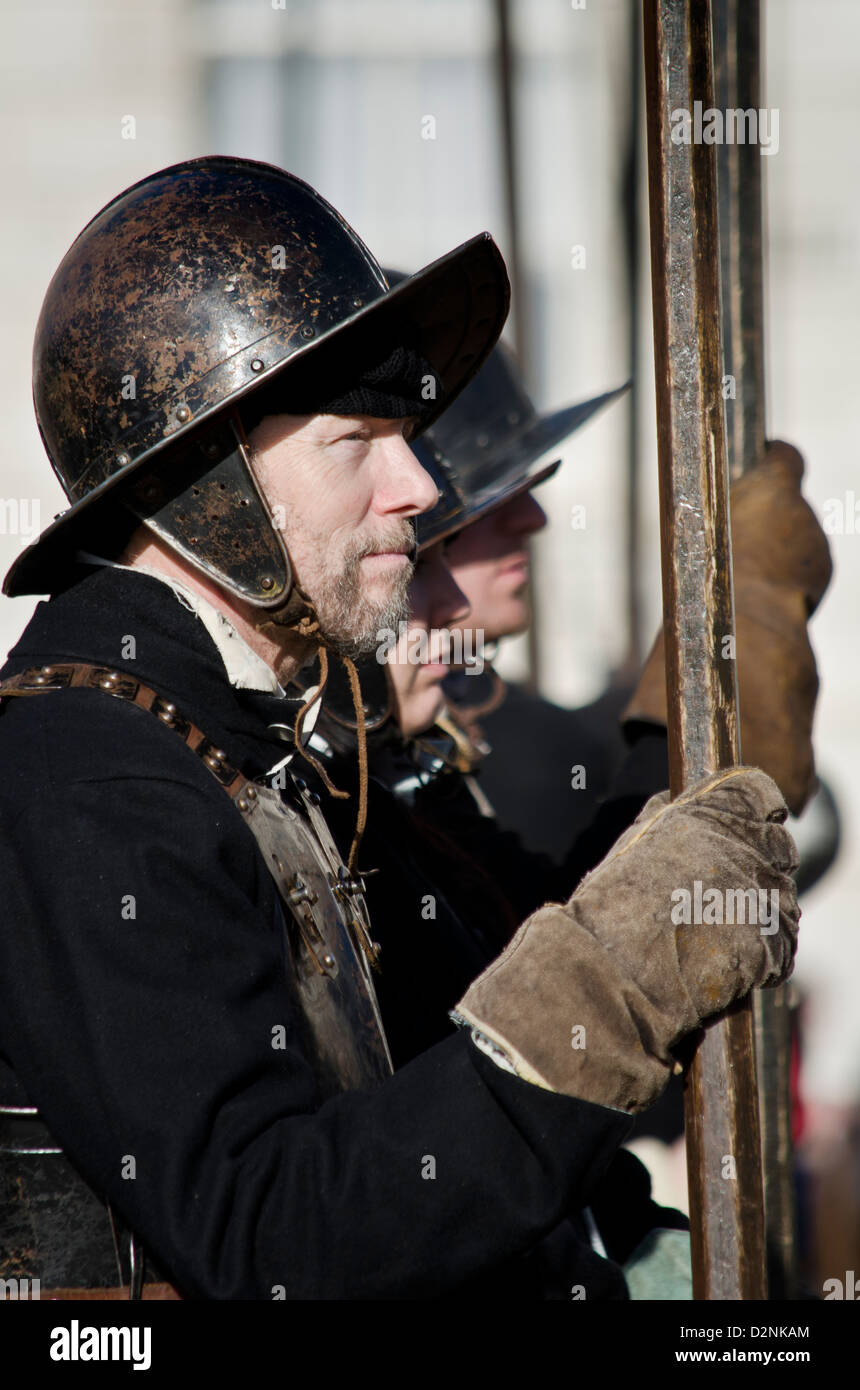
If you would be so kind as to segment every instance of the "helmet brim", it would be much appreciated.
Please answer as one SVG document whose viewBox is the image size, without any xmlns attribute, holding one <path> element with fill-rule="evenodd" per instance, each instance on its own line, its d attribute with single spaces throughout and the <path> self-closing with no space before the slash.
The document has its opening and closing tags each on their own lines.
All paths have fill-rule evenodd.
<svg viewBox="0 0 860 1390">
<path fill-rule="evenodd" d="M 578 404 L 536 417 L 517 437 L 506 439 L 502 448 L 485 460 L 482 471 L 491 475 L 491 480 L 471 496 L 461 509 L 440 517 L 438 524 L 420 525 L 419 551 L 449 538 L 503 505 L 514 497 L 542 483 L 556 472 L 563 460 L 560 456 L 546 463 L 546 455 L 583 426 L 599 411 L 627 392 L 631 385 L 629 381 L 621 386 Z"/>
<path fill-rule="evenodd" d="M 194 428 L 239 404 L 244 398 L 263 386 L 272 387 L 282 376 L 286 385 L 298 371 L 324 372 L 328 366 L 342 375 L 344 363 L 350 360 L 362 366 L 386 356 L 396 347 L 410 345 L 426 359 L 436 376 L 419 429 L 427 429 L 475 375 L 500 335 L 510 306 L 510 287 L 502 255 L 488 232 L 476 236 L 356 310 L 353 314 L 275 363 L 194 419 Z M 178 441 L 169 436 L 126 467 L 112 475 L 64 512 L 14 561 L 2 585 L 8 597 L 52 593 L 67 566 L 70 553 L 90 534 L 105 503 L 115 504 L 119 489 L 143 466 L 156 460 L 160 452 Z M 242 350 L 265 356 L 265 339 Z M 223 369 L 232 370 L 232 360 Z"/>
</svg>

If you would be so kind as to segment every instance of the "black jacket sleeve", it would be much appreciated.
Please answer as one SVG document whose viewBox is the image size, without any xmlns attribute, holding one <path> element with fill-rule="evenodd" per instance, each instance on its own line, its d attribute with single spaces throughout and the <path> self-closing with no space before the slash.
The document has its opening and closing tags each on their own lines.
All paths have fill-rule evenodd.
<svg viewBox="0 0 860 1390">
<path fill-rule="evenodd" d="M 412 1298 L 444 1295 L 528 1249 L 587 1197 L 631 1127 L 628 1116 L 538 1089 L 495 1067 L 462 1032 L 423 1053 L 374 1090 L 342 1094 L 319 1107 L 285 991 L 273 885 L 248 828 L 203 767 L 143 711 L 81 691 L 10 702 L 0 720 L 0 744 L 5 770 L 0 806 L 4 908 L 0 930 L 0 1051 L 84 1177 L 111 1200 L 186 1295 L 214 1299 L 269 1298 L 280 1285 L 288 1298 Z M 287 1048 L 271 1046 L 276 1026 L 286 1027 Z"/>
</svg>

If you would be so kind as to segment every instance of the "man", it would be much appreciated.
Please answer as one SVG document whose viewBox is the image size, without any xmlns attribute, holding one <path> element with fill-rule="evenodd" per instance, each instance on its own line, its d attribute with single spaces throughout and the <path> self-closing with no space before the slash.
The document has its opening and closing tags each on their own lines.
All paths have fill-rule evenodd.
<svg viewBox="0 0 860 1390">
<path fill-rule="evenodd" d="M 772 441 L 760 465 L 732 487 L 732 524 L 738 671 L 741 696 L 741 744 L 745 758 L 774 776 L 794 814 L 799 814 L 816 787 L 811 735 L 818 679 L 806 627 L 830 580 L 831 565 L 826 537 L 801 492 L 803 461 L 790 445 Z M 518 831 L 527 845 L 562 860 L 574 831 L 588 825 L 616 777 L 625 775 L 632 799 L 645 797 L 667 782 L 665 743 L 666 705 L 662 642 L 656 643 L 636 688 L 611 688 L 585 709 L 567 710 L 498 678 L 490 669 L 481 680 L 461 669 L 446 682 L 446 694 L 467 728 L 484 732 L 495 754 L 479 763 L 480 784 L 503 825 Z M 465 391 L 416 447 L 424 462 L 432 449 L 449 460 L 463 493 L 460 522 L 445 552 L 453 575 L 470 606 L 469 627 L 482 631 L 488 644 L 527 630 L 530 620 L 527 596 L 529 539 L 546 525 L 546 516 L 531 491 L 559 468 L 558 446 L 618 391 L 567 409 L 539 415 L 529 397 L 511 353 L 500 343 Z M 501 483 L 496 493 L 487 483 L 494 471 Z"/>
<path fill-rule="evenodd" d="M 436 491 L 407 448 L 401 429 L 427 425 L 481 362 L 500 331 L 507 305 L 506 274 L 490 238 L 476 238 L 389 293 L 377 264 L 336 212 L 297 178 L 251 161 L 207 157 L 160 172 L 119 196 L 78 237 L 51 284 L 37 334 L 35 398 L 42 438 L 73 505 L 12 568 L 7 593 L 52 591 L 11 653 L 0 684 L 4 916 L 0 938 L 0 1081 L 3 1183 L 18 1198 L 4 1242 L 4 1274 L 30 1275 L 74 1298 L 84 1285 L 108 1297 L 103 1249 L 73 1249 L 82 1180 L 132 1230 L 130 1282 L 140 1292 L 140 1243 L 180 1295 L 201 1298 L 479 1297 L 489 1289 L 536 1296 L 530 1252 L 586 1199 L 638 1111 L 666 1085 L 677 1040 L 755 985 L 784 978 L 795 950 L 797 915 L 781 797 L 762 773 L 738 770 L 709 779 L 673 808 L 660 803 L 572 901 L 539 912 L 510 949 L 456 1000 L 456 1030 L 391 1073 L 389 1048 L 369 969 L 377 957 L 354 861 L 341 863 L 315 797 L 291 774 L 293 706 L 279 688 L 321 645 L 352 661 L 399 612 L 409 574 L 410 518 L 431 507 Z M 705 937 L 672 925 L 668 890 L 691 865 L 713 863 L 719 841 L 722 879 L 775 892 L 779 918 L 769 935 L 747 927 Z M 39 1229 L 47 1187 L 34 1148 L 67 1165 L 54 1204 L 62 1235 Z M 588 1050 L 570 1049 L 571 1012 L 590 1029 Z M 588 1270 L 564 1254 L 559 1278 Z"/>
<path fill-rule="evenodd" d="M 467 798 L 456 836 L 486 863 L 503 864 L 509 896 L 520 882 L 543 896 L 560 896 L 638 813 L 648 797 L 668 782 L 665 679 L 662 642 L 656 642 L 637 685 L 612 686 L 586 708 L 564 710 L 539 695 L 502 681 L 490 666 L 480 677 L 463 668 L 444 681 L 450 707 L 472 740 L 461 753 L 462 766 L 472 764 L 474 791 L 497 826 L 516 833 L 522 844 L 479 823 Z M 829 582 L 831 567 L 826 537 L 801 493 L 802 459 L 790 445 L 774 442 L 757 468 L 732 486 L 732 526 L 742 755 L 774 776 L 794 814 L 799 814 L 816 784 L 811 734 L 818 680 L 806 626 Z M 469 628 L 481 630 L 489 644 L 526 630 L 530 620 L 527 596 L 529 540 L 547 521 L 531 490 L 559 467 L 553 452 L 599 401 L 540 416 L 528 397 L 511 353 L 498 344 L 474 379 L 415 449 L 426 464 L 430 451 L 445 457 L 459 482 L 460 506 L 447 517 L 421 518 L 420 527 L 447 539 L 446 557 L 470 607 Z M 673 1138 L 684 1131 L 680 1081 L 672 1083 L 658 1104 L 636 1120 L 636 1133 Z M 808 888 L 832 862 L 839 840 L 833 836 L 825 854 L 802 854 L 797 876 L 798 891 Z M 451 794 L 442 806 L 427 788 L 424 813 L 452 828 Z M 519 891 L 514 899 L 525 912 L 534 904 Z M 451 733 L 445 719 L 436 745 Z M 548 854 L 558 867 L 555 873 L 543 862 Z"/>
</svg>

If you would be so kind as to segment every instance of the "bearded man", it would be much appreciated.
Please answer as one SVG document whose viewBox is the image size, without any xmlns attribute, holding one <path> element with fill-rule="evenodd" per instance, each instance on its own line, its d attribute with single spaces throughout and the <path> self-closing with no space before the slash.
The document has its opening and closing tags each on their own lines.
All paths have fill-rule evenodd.
<svg viewBox="0 0 860 1390">
<path fill-rule="evenodd" d="M 72 505 L 9 572 L 7 593 L 48 593 L 0 673 L 2 871 L 6 909 L 0 933 L 0 1162 L 3 1274 L 39 1278 L 43 1297 L 366 1298 L 547 1294 L 530 1256 L 599 1178 L 638 1110 L 666 1085 L 676 1041 L 754 986 L 785 977 L 794 954 L 797 922 L 783 800 L 763 774 L 736 769 L 709 779 L 671 807 L 660 803 L 568 903 L 541 910 L 506 952 L 464 990 L 446 1037 L 394 1070 L 371 971 L 379 962 L 357 868 L 358 836 L 343 864 L 315 796 L 292 772 L 315 701 L 291 701 L 282 687 L 321 648 L 351 663 L 401 611 L 414 545 L 410 519 L 431 507 L 437 492 L 404 437 L 428 425 L 477 369 L 499 334 L 508 305 L 507 275 L 491 239 L 479 236 L 392 290 L 359 237 L 315 191 L 285 172 L 248 161 L 211 157 L 174 166 L 123 192 L 84 229 L 53 278 L 37 331 L 34 394 L 43 441 Z M 734 885 L 778 889 L 781 913 L 778 931 L 679 929 L 670 922 L 671 892 L 682 872 L 717 860 Z M 586 1019 L 590 1046 L 572 1051 L 569 1026 Z M 579 1267 L 555 1247 L 560 1281 Z"/>
</svg>

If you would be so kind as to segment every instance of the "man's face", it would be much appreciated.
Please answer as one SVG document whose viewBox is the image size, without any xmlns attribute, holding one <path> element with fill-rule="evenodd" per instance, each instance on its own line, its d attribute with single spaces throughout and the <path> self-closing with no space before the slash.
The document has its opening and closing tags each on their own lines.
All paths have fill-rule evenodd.
<svg viewBox="0 0 860 1390">
<path fill-rule="evenodd" d="M 419 556 L 409 594 L 409 617 L 396 648 L 388 656 L 392 684 L 395 692 L 397 720 L 404 735 L 413 736 L 431 727 L 445 703 L 440 684 L 451 669 L 446 653 L 446 631 L 454 624 L 463 622 L 468 615 L 468 605 L 447 564 L 444 542 L 430 547 Z"/>
<path fill-rule="evenodd" d="M 349 657 L 373 652 L 379 627 L 395 627 L 406 615 L 415 539 L 410 518 L 434 506 L 438 490 L 404 440 L 415 421 L 326 415 L 302 416 L 267 416 L 249 436 L 254 470 L 289 551 L 298 584 L 312 601 L 325 637 Z"/>
<path fill-rule="evenodd" d="M 467 598 L 471 611 L 469 624 L 484 631 L 485 640 L 493 640 L 525 630 L 529 622 L 526 588 L 529 574 L 528 537 L 546 525 L 546 514 L 529 492 L 523 492 L 499 506 L 478 521 L 466 526 L 447 546 L 447 559 L 457 583 Z"/>
</svg>

